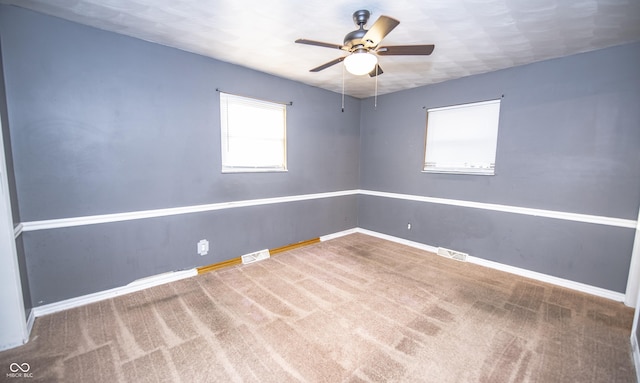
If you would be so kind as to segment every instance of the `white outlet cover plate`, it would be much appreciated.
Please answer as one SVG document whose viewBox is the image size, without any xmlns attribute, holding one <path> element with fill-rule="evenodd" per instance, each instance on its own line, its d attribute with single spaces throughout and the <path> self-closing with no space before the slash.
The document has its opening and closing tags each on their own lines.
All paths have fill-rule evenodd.
<svg viewBox="0 0 640 383">
<path fill-rule="evenodd" d="M 204 240 L 200 240 L 197 244 L 197 251 L 199 255 L 203 256 L 207 254 L 209 250 L 209 243 L 207 240 L 203 239 Z"/>
</svg>

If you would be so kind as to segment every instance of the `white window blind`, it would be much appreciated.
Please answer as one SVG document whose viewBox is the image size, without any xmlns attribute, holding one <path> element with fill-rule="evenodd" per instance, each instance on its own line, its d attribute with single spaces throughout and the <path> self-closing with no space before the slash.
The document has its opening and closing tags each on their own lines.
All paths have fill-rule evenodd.
<svg viewBox="0 0 640 383">
<path fill-rule="evenodd" d="M 286 105 L 248 98 L 220 92 L 222 172 L 231 172 L 286 171 Z"/>
<path fill-rule="evenodd" d="M 427 109 L 427 130 L 425 146 L 425 152 L 424 171 L 431 172 L 477 174 L 494 175 L 499 120 L 500 100 L 487 101 L 432 109 Z"/>
</svg>

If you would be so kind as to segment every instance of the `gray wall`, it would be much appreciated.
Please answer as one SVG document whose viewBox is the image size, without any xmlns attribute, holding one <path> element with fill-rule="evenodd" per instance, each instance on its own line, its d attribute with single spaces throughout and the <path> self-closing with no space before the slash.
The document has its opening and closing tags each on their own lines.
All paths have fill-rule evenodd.
<svg viewBox="0 0 640 383">
<path fill-rule="evenodd" d="M 9 124 L 4 75 L 1 40 L 0 42 L 0 114 L 2 129 L 1 133 L 3 138 L 6 167 L 11 205 L 12 217 L 14 228 L 21 222 L 20 218 L 18 200 L 13 162 Z M 30 294 L 24 249 L 21 236 L 16 239 L 16 246 L 19 270 L 23 294 L 23 304 L 26 316 L 28 316 L 33 306 L 30 299 Z M 0 169 L 1 172 L 5 169 Z"/>
<path fill-rule="evenodd" d="M 18 225 L 21 222 L 20 217 L 17 194 L 14 169 L 13 164 L 13 158 L 8 117 L 6 94 L 4 76 L 0 76 L 0 115 L 2 127 L 2 131 L 7 170 L 7 174 L 9 185 L 9 190 L 11 203 L 12 217 L 14 227 Z M 0 55 L 0 74 L 4 74 L 3 57 Z M 2 53 L 2 46 L 0 40 L 0 54 Z"/>
<path fill-rule="evenodd" d="M 357 174 L 359 101 L 348 97 L 346 113 L 340 113 L 340 95 L 174 49 L 87 27 L 13 7 L 4 7 L 1 20 L 3 33 L 12 136 L 22 221 L 28 221 L 160 208 L 348 189 L 357 187 Z M 293 101 L 294 105 L 287 110 L 288 172 L 276 174 L 221 174 L 218 92 L 216 87 L 229 92 L 277 101 Z"/>
<path fill-rule="evenodd" d="M 219 211 L 50 230 L 24 233 L 32 296 L 35 306 L 125 285 L 137 278 L 208 264 L 216 263 L 261 249 L 274 248 L 342 230 L 356 226 L 356 196 L 341 197 L 225 210 Z M 202 258 L 196 252 L 196 243 L 203 238 L 209 239 L 211 252 Z"/>
<path fill-rule="evenodd" d="M 340 95 L 185 52 L 80 25 L 17 8 L 0 6 L 0 29 L 16 190 L 21 222 L 353 189 L 357 188 L 615 217 L 635 220 L 640 200 L 640 93 L 640 44 L 633 44 L 457 80 L 382 96 L 375 111 L 372 100 L 347 99 L 346 113 L 340 113 Z M 368 196 L 341 197 L 23 233 L 19 247 L 29 276 L 31 300 L 35 306 L 119 286 L 141 277 L 223 261 L 261 248 L 271 248 L 358 226 L 431 245 L 449 247 L 487 259 L 624 293 L 634 233 L 631 229 Z M 424 108 L 497 98 L 503 95 L 495 177 L 421 173 L 425 116 Z M 288 109 L 288 173 L 220 174 L 218 89 L 260 98 L 294 102 Z M 195 243 L 204 237 L 211 241 L 211 255 L 198 257 Z"/>
<path fill-rule="evenodd" d="M 12 146 L 22 222 L 303 194 L 358 188 L 359 101 L 348 96 L 346 112 L 340 112 L 340 95 L 189 53 L 84 26 L 18 8 L 0 6 L 0 33 L 3 51 Z M 330 199 L 109 224 L 23 233 L 32 300 L 37 305 L 123 285 L 144 276 L 214 263 L 267 247 L 276 247 L 356 226 L 356 196 Z M 233 93 L 278 101 L 294 101 L 287 111 L 288 173 L 221 174 L 218 88 Z M 196 243 L 203 238 L 211 240 L 212 250 L 205 258 L 196 255 Z"/>
<path fill-rule="evenodd" d="M 434 246 L 439 246 L 464 252 L 473 256 L 566 279 L 625 293 L 633 239 L 633 229 L 623 229 L 614 227 L 477 209 L 367 196 L 359 196 L 359 227 Z M 407 230 L 407 222 L 412 224 L 411 230 Z"/>
<path fill-rule="evenodd" d="M 361 107 L 360 188 L 365 189 L 596 215 L 636 220 L 640 200 L 640 70 L 640 44 L 636 43 L 465 78 L 379 97 L 377 111 L 372 108 L 372 100 L 364 100 Z M 625 290 L 635 230 L 455 207 L 360 196 L 358 226 L 436 246 L 446 247 L 468 252 L 472 255 L 620 292 Z M 423 107 L 435 107 L 498 98 L 504 94 L 501 107 L 495 176 L 482 176 L 420 173 L 424 153 L 425 113 Z M 411 231 L 406 230 L 409 221 L 414 225 Z"/>
</svg>

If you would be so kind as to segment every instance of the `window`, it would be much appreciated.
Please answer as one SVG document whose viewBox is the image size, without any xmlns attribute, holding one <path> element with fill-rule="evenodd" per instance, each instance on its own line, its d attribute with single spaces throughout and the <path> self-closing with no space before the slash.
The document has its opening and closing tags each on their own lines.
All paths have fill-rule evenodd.
<svg viewBox="0 0 640 383">
<path fill-rule="evenodd" d="M 222 172 L 249 172 L 286 171 L 286 105 L 253 99 L 220 92 Z"/>
<path fill-rule="evenodd" d="M 427 128 L 425 146 L 425 157 L 423 171 L 428 172 L 472 174 L 494 175 L 500 105 L 500 100 L 487 101 L 432 109 L 427 109 Z"/>
</svg>

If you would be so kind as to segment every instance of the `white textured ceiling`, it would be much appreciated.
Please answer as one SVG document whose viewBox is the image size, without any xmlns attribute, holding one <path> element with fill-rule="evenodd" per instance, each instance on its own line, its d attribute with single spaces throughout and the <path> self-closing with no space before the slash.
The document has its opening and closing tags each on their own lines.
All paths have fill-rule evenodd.
<svg viewBox="0 0 640 383">
<path fill-rule="evenodd" d="M 504 68 L 640 40 L 640 0 L 303 0 L 0 0 L 0 3 L 11 4 L 92 26 L 196 53 L 337 92 L 342 91 L 342 64 L 336 65 L 318 73 L 309 73 L 310 69 L 345 54 L 341 51 L 293 43 L 298 38 L 341 44 L 345 34 L 357 28 L 350 15 L 358 9 L 371 10 L 370 27 L 381 14 L 400 20 L 400 24 L 386 37 L 381 45 L 436 44 L 432 56 L 380 56 L 380 64 L 384 71 L 378 80 L 378 93 L 383 94 Z M 376 81 L 368 76 L 355 76 L 347 73 L 345 79 L 345 93 L 360 98 L 373 96 Z"/>
</svg>

